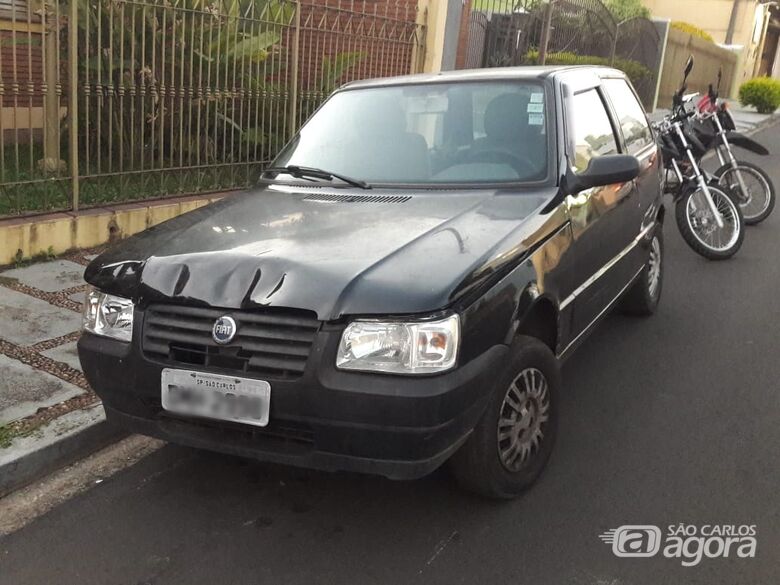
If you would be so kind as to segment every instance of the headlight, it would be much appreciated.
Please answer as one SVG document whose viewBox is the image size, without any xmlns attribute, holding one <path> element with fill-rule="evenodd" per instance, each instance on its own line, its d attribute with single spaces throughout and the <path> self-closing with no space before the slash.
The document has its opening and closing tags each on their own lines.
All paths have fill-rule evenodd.
<svg viewBox="0 0 780 585">
<path fill-rule="evenodd" d="M 83 329 L 92 333 L 128 342 L 132 340 L 133 316 L 134 305 L 130 300 L 91 289 L 86 296 L 83 312 Z"/>
<path fill-rule="evenodd" d="M 353 321 L 344 331 L 339 346 L 336 365 L 341 369 L 371 371 L 405 374 L 421 374 L 445 371 L 453 367 L 456 360 L 459 342 L 459 319 L 457 315 L 453 315 L 439 321 L 397 322 Z"/>
</svg>

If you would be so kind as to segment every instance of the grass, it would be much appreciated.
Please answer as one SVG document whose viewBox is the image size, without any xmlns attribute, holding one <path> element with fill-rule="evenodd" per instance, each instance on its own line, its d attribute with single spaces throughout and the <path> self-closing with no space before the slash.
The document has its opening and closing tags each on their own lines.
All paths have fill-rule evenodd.
<svg viewBox="0 0 780 585">
<path fill-rule="evenodd" d="M 16 436 L 15 431 L 7 425 L 3 425 L 5 426 L 0 426 L 0 449 L 5 449 L 11 446 L 13 440 Z"/>
<path fill-rule="evenodd" d="M 49 246 L 47 250 L 38 253 L 30 257 L 24 257 L 20 248 L 15 255 L 13 264 L 15 268 L 19 268 L 31 265 L 36 263 L 49 261 L 55 259 L 56 255 L 52 246 Z"/>
<path fill-rule="evenodd" d="M 29 426 L 22 426 L 15 423 L 8 423 L 8 424 L 0 426 L 0 449 L 6 449 L 12 446 L 13 442 L 17 439 L 27 437 L 39 432 L 44 423 L 35 423 Z"/>
</svg>

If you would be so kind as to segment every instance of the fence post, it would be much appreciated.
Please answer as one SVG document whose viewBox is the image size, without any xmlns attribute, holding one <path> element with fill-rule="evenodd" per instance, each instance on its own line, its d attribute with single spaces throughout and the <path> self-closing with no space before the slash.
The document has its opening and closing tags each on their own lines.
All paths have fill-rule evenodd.
<svg viewBox="0 0 780 585">
<path fill-rule="evenodd" d="M 44 105 L 44 168 L 50 173 L 60 172 L 60 118 L 58 89 L 59 81 L 58 76 L 59 56 L 57 52 L 57 36 L 60 24 L 58 21 L 52 25 L 52 31 L 47 31 L 45 25 L 42 34 L 44 77 L 45 82 Z M 46 13 L 44 11 L 42 18 L 45 24 Z"/>
<path fill-rule="evenodd" d="M 79 207 L 78 132 L 78 56 L 77 52 L 78 30 L 78 7 L 77 0 L 69 0 L 68 33 L 69 90 L 68 105 L 69 137 L 69 150 L 72 197 L 72 211 L 78 211 Z"/>
<path fill-rule="evenodd" d="M 611 67 L 614 66 L 614 62 L 616 54 L 616 48 L 619 35 L 620 27 L 623 24 L 628 21 L 624 20 L 616 23 L 615 30 L 612 41 L 611 51 L 609 63 Z"/>
<path fill-rule="evenodd" d="M 428 9 L 427 4 L 420 8 L 421 2 L 418 2 L 415 23 L 416 27 L 415 36 L 416 41 L 413 46 L 411 58 L 410 69 L 411 74 L 422 72 L 426 54 L 426 45 L 425 43 L 427 31 Z"/>
<path fill-rule="evenodd" d="M 295 0 L 295 12 L 292 51 L 291 83 L 290 90 L 291 94 L 290 115 L 290 137 L 294 136 L 297 128 L 298 82 L 299 71 L 300 49 L 301 8 L 301 4 L 300 0 Z"/>
<path fill-rule="evenodd" d="M 545 3 L 542 28 L 540 41 L 539 56 L 539 64 L 544 65 L 546 61 L 550 33 L 553 8 L 553 4 L 556 0 L 550 0 Z"/>
</svg>

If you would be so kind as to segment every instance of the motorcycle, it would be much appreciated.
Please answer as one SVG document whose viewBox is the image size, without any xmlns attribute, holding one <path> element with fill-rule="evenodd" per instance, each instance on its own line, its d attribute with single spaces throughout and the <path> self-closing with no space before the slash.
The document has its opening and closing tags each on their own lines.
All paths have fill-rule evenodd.
<svg viewBox="0 0 780 585">
<path fill-rule="evenodd" d="M 764 156 L 770 153 L 764 146 L 736 131 L 734 120 L 729 111 L 727 102 L 718 102 L 719 90 L 722 74 L 719 69 L 716 89 L 710 83 L 707 94 L 696 103 L 697 116 L 693 125 L 698 137 L 707 149 L 714 148 L 721 166 L 713 173 L 720 186 L 735 195 L 747 225 L 753 225 L 761 222 L 772 213 L 775 203 L 775 190 L 772 180 L 765 171 L 753 163 L 736 159 L 731 148 L 731 144 Z"/>
<path fill-rule="evenodd" d="M 666 172 L 664 192 L 673 194 L 675 205 L 675 216 L 677 225 L 686 243 L 698 254 L 712 260 L 721 260 L 733 256 L 740 248 L 744 239 L 744 219 L 741 210 L 726 190 L 718 184 L 718 179 L 700 167 L 699 161 L 707 149 L 697 136 L 691 125 L 691 120 L 696 111 L 686 111 L 683 95 L 687 87 L 686 82 L 695 62 L 691 55 L 686 65 L 682 84 L 674 95 L 672 113 L 655 125 L 660 138 L 660 147 Z"/>
</svg>

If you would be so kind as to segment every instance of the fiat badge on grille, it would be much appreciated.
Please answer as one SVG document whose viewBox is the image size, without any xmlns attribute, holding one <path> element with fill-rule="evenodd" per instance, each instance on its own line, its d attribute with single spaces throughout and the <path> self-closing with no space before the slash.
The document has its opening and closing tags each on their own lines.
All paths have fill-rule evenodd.
<svg viewBox="0 0 780 585">
<path fill-rule="evenodd" d="M 215 321 L 212 331 L 212 338 L 219 344 L 226 344 L 233 340 L 237 331 L 237 325 L 234 319 L 228 316 L 223 316 Z"/>
</svg>

